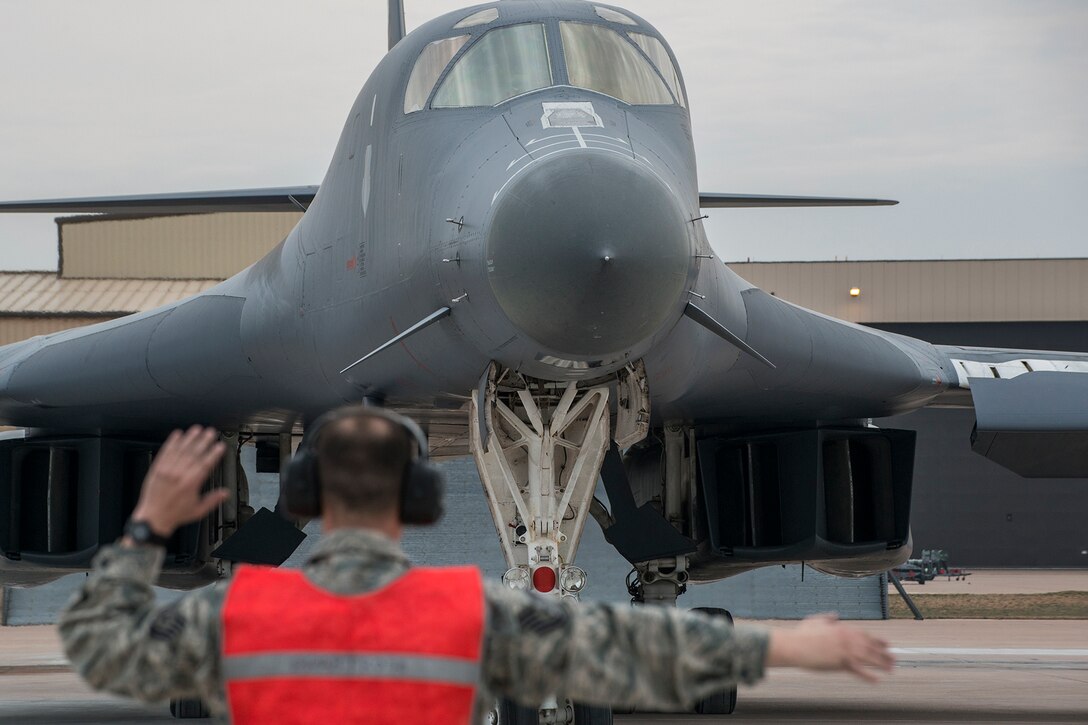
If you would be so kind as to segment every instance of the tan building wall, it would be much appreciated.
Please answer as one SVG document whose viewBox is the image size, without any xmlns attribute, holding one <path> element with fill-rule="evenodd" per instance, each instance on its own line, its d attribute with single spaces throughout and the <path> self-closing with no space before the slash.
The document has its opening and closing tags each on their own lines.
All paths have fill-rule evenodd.
<svg viewBox="0 0 1088 725">
<path fill-rule="evenodd" d="M 89 325 L 108 320 L 114 318 L 110 316 L 94 317 L 76 317 L 72 316 L 56 317 L 36 317 L 0 316 L 0 346 L 18 342 L 35 336 L 53 333 L 67 329 Z"/>
<path fill-rule="evenodd" d="M 1023 259 L 1007 260 L 800 262 L 728 263 L 738 275 L 767 292 L 807 308 L 853 322 L 941 322 L 1088 321 L 1088 259 Z M 848 291 L 854 286 L 861 290 L 860 296 L 852 298 Z"/>
<path fill-rule="evenodd" d="M 66 278 L 189 279 L 225 279 L 253 263 L 285 238 L 301 217 L 301 212 L 260 212 L 170 216 L 135 219 L 99 219 L 92 217 L 59 219 L 61 277 Z"/>
</svg>

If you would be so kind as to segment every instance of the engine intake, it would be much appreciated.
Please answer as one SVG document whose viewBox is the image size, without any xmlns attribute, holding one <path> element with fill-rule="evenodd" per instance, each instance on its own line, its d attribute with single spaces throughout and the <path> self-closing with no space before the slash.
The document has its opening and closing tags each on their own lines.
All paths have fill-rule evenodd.
<svg viewBox="0 0 1088 725">
<path fill-rule="evenodd" d="M 141 483 L 161 442 L 115 437 L 59 436 L 0 439 L 0 501 L 5 502 L 6 516 L 0 517 L 0 583 L 21 586 L 45 583 L 69 573 L 88 569 L 100 546 L 118 539 L 139 495 Z M 173 575 L 182 574 L 188 581 L 204 567 L 208 557 L 210 531 L 216 528 L 202 522 L 181 528 L 168 544 L 162 584 L 188 586 L 200 582 L 172 582 Z"/>
<path fill-rule="evenodd" d="M 804 561 L 827 562 L 875 555 L 878 560 L 885 551 L 902 549 L 909 540 L 909 518 L 915 442 L 915 432 L 906 430 L 828 428 L 736 438 L 707 438 L 698 443 L 699 483 L 710 546 L 718 555 L 751 562 Z"/>
</svg>

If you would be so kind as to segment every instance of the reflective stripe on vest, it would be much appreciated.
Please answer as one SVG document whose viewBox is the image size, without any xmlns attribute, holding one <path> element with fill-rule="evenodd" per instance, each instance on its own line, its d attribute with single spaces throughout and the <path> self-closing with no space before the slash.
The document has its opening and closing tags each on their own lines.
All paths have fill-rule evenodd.
<svg viewBox="0 0 1088 725">
<path fill-rule="evenodd" d="M 300 571 L 241 566 L 229 586 L 222 610 L 222 668 L 231 720 L 238 725 L 261 723 L 365 722 L 369 725 L 401 725 L 407 722 L 470 723 L 479 680 L 485 609 L 482 578 L 477 568 L 412 569 L 380 590 L 353 595 L 338 595 L 313 585 Z"/>
<path fill-rule="evenodd" d="M 300 678 L 317 677 L 408 680 L 468 686 L 473 686 L 479 681 L 480 669 L 478 663 L 450 658 L 415 656 L 392 653 L 383 655 L 327 654 L 300 654 L 289 651 L 256 655 L 240 655 L 224 657 L 224 678 L 229 681 L 284 677 Z"/>
</svg>

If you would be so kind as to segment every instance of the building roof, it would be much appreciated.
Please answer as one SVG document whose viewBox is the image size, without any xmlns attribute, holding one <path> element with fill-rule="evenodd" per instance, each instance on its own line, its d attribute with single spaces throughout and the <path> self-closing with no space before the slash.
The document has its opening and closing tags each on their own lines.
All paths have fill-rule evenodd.
<svg viewBox="0 0 1088 725">
<path fill-rule="evenodd" d="M 56 272 L 0 272 L 0 315 L 101 316 L 127 314 L 151 309 L 196 294 L 217 284 L 217 280 L 67 279 L 59 277 Z"/>
</svg>

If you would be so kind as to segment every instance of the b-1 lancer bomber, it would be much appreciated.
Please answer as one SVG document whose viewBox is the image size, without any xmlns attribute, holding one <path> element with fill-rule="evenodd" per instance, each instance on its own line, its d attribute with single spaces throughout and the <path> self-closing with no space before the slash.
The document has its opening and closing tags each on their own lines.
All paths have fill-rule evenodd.
<svg viewBox="0 0 1088 725">
<path fill-rule="evenodd" d="M 248 439 L 285 459 L 294 436 L 330 407 L 366 401 L 418 417 L 429 431 L 433 456 L 473 455 L 508 566 L 507 583 L 560 595 L 577 593 L 586 579 L 573 563 L 584 524 L 591 515 L 637 572 L 636 599 L 672 604 L 689 583 L 715 580 L 758 567 L 801 561 L 826 573 L 851 576 L 882 572 L 906 560 L 911 551 L 910 505 L 915 433 L 874 427 L 870 421 L 935 404 L 975 407 L 974 450 L 1026 476 L 1076 476 L 1088 471 L 1088 355 L 942 346 L 829 318 L 756 289 L 716 258 L 703 230 L 702 208 L 888 204 L 884 200 L 707 193 L 699 190 L 685 83 L 669 44 L 649 23 L 625 9 L 582 0 L 505 0 L 450 12 L 405 34 L 401 3 L 390 1 L 390 49 L 357 95 L 321 186 L 3 203 L 5 212 L 171 214 L 306 209 L 295 229 L 263 259 L 211 289 L 166 307 L 0 347 L 0 423 L 24 429 L 0 443 L 0 495 L 11 513 L 0 522 L 0 583 L 33 584 L 86 568 L 98 547 L 119 537 L 150 457 L 170 429 L 195 423 L 216 426 L 233 445 L 215 479 L 236 491 L 236 500 L 179 533 L 171 543 L 164 579 L 175 586 L 197 586 L 218 575 L 224 559 L 264 560 L 261 536 L 247 536 L 250 512 L 236 448 Z M 593 499 L 597 479 L 603 478 L 609 506 Z"/>
</svg>

